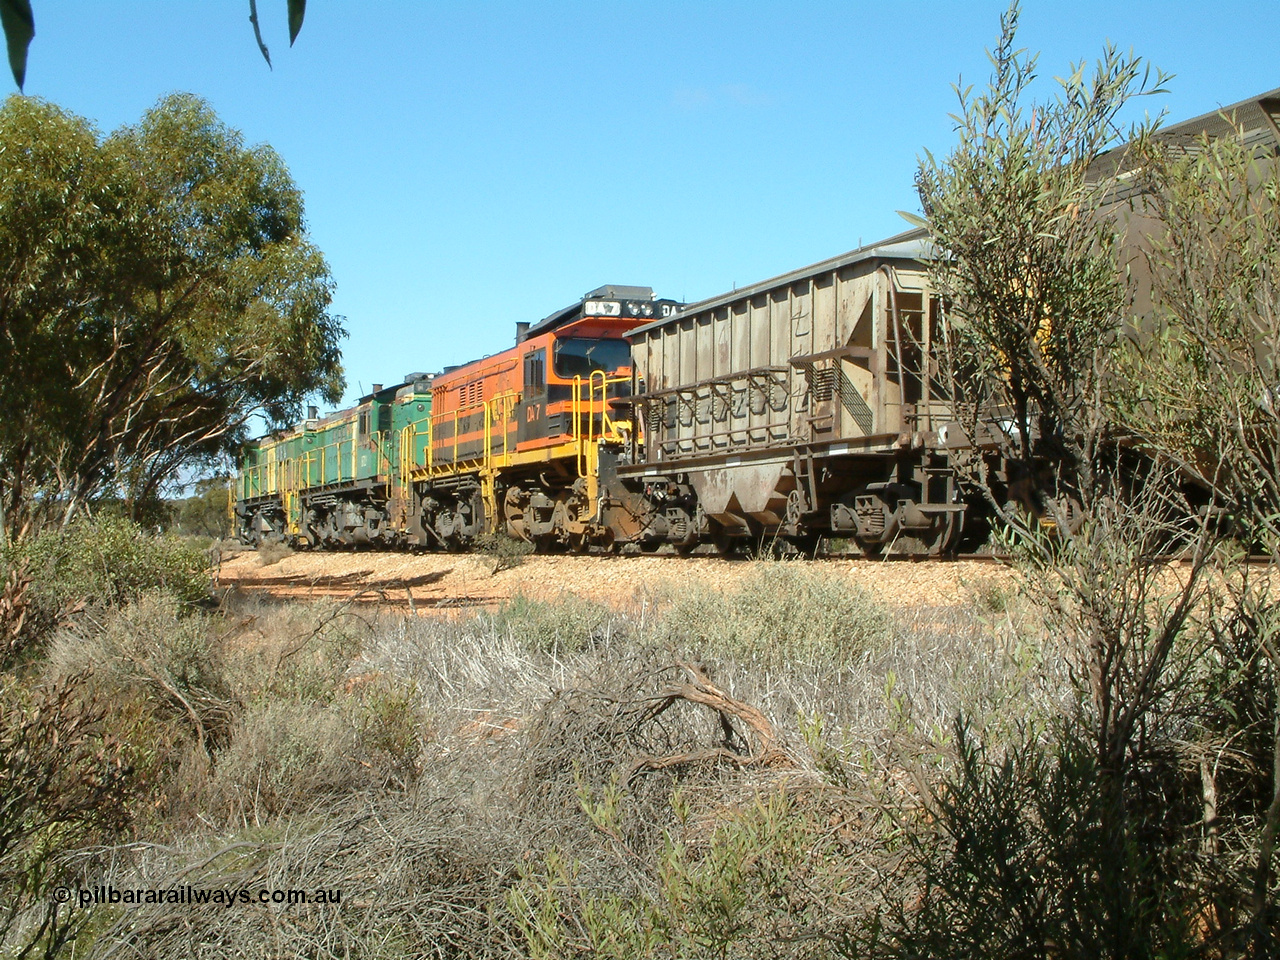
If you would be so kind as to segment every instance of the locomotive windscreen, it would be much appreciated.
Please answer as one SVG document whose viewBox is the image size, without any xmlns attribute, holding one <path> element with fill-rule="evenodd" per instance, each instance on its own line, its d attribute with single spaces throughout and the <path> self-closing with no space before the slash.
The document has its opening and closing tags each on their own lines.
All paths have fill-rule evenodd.
<svg viewBox="0 0 1280 960">
<path fill-rule="evenodd" d="M 587 377 L 594 371 L 611 372 L 631 365 L 629 342 L 621 339 L 601 339 L 568 338 L 557 340 L 555 346 L 554 369 L 556 376 L 563 378 L 571 378 L 575 376 Z"/>
</svg>

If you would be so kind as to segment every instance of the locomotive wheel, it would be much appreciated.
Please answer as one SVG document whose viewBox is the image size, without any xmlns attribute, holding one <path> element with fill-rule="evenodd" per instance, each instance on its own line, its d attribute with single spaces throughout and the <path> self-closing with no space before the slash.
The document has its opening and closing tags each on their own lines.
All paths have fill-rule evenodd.
<svg viewBox="0 0 1280 960">
<path fill-rule="evenodd" d="M 506 525 L 507 533 L 514 538 L 527 542 L 531 541 L 525 525 L 525 516 L 524 505 L 527 499 L 523 491 L 518 487 L 513 486 L 507 490 L 504 496 L 502 510 Z"/>
</svg>

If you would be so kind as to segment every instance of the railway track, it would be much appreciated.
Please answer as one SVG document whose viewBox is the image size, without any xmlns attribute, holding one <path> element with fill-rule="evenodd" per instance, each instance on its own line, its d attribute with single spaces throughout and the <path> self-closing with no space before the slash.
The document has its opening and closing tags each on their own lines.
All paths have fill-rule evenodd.
<svg viewBox="0 0 1280 960">
<path fill-rule="evenodd" d="M 698 583 L 730 591 L 753 570 L 753 561 L 743 558 L 656 556 L 625 557 L 560 554 L 530 556 L 517 566 L 494 573 L 481 555 L 431 553 L 299 552 L 271 565 L 260 565 L 257 553 L 247 550 L 223 560 L 218 575 L 220 589 L 276 602 L 345 601 L 426 615 L 444 614 L 462 609 L 495 607 L 517 596 L 549 602 L 572 597 L 617 608 L 656 603 Z M 971 604 L 976 594 L 1011 580 L 1011 572 L 991 556 L 926 563 L 905 563 L 829 557 L 813 561 L 823 569 L 873 593 L 894 608 Z"/>
</svg>

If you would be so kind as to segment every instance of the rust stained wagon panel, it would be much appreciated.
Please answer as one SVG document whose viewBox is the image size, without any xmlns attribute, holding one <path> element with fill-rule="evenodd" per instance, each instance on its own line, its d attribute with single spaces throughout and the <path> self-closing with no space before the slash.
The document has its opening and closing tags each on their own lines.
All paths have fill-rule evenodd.
<svg viewBox="0 0 1280 960">
<path fill-rule="evenodd" d="M 904 427 L 897 364 L 891 357 L 895 330 L 907 341 L 920 338 L 920 293 L 927 285 L 927 269 L 921 260 L 930 250 L 918 231 L 687 307 L 680 314 L 636 330 L 637 360 L 646 389 L 639 397 L 649 431 L 645 458 L 650 462 L 678 460 L 718 451 L 750 450 L 896 434 Z M 915 313 L 899 310 L 897 324 L 890 319 L 895 296 L 914 295 Z"/>
</svg>

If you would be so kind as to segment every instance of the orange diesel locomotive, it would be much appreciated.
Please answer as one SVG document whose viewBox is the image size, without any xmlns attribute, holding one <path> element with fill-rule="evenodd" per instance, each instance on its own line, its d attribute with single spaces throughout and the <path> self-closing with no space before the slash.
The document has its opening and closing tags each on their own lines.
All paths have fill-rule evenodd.
<svg viewBox="0 0 1280 960">
<path fill-rule="evenodd" d="M 542 545 L 559 544 L 577 548 L 608 544 L 626 507 L 602 497 L 600 481 L 629 447 L 633 426 L 626 404 L 633 382 L 627 333 L 641 325 L 675 314 L 678 303 L 656 299 L 646 287 L 605 286 L 532 326 L 518 323 L 515 347 L 446 371 L 434 378 L 426 442 L 419 436 L 424 424 L 408 425 L 395 440 L 400 457 L 388 488 L 389 521 L 411 543 L 460 549 L 486 530 L 495 530 Z"/>
</svg>

